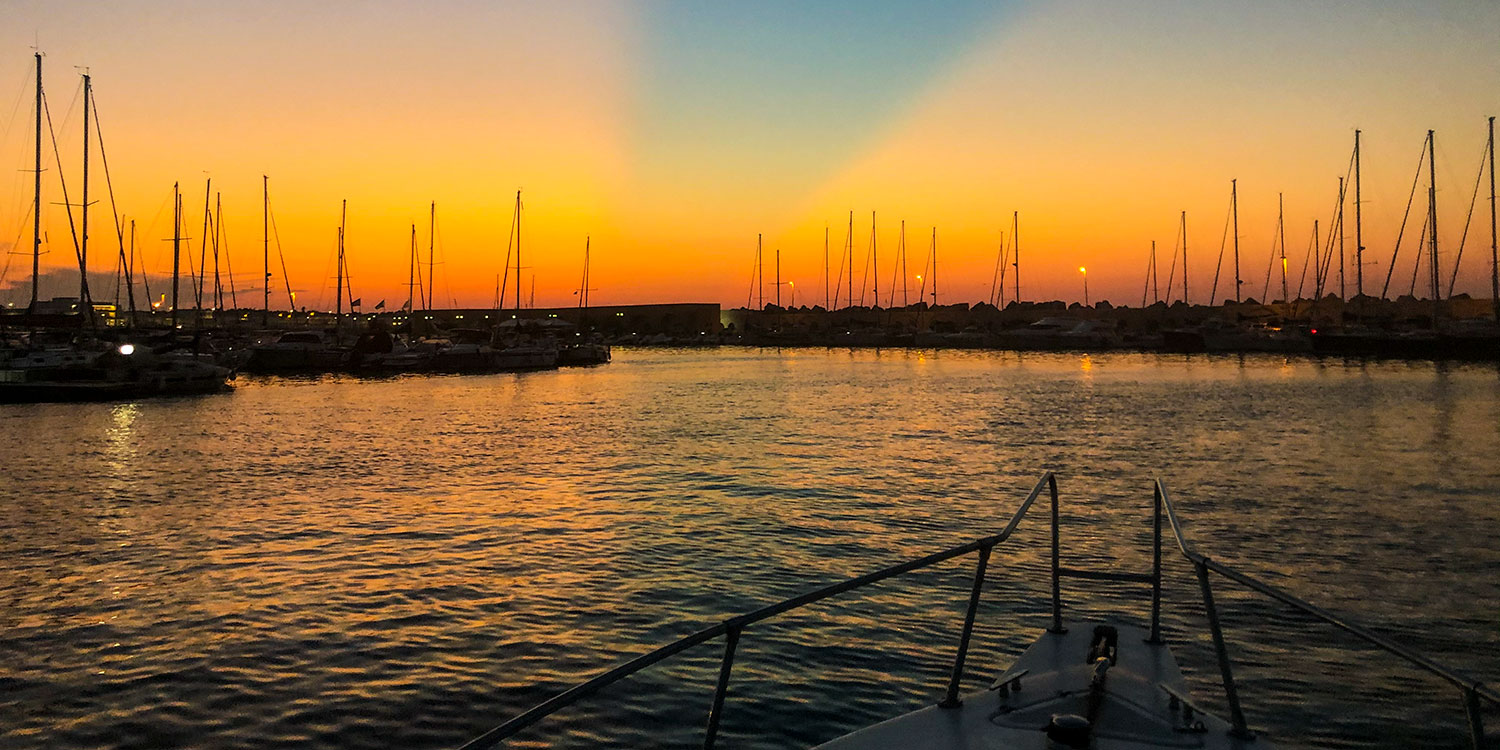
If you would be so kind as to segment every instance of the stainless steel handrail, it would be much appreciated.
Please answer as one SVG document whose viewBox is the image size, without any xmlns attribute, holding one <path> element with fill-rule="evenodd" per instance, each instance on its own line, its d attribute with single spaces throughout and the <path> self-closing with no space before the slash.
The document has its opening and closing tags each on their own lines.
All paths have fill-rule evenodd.
<svg viewBox="0 0 1500 750">
<path fill-rule="evenodd" d="M 709 749 L 714 745 L 738 640 L 745 627 L 797 608 L 881 581 L 976 551 L 980 554 L 958 650 L 947 693 L 941 705 L 948 707 L 960 705 L 957 694 L 990 550 L 1008 539 L 1045 488 L 1049 491 L 1052 509 L 1054 549 L 1056 555 L 1056 525 L 1058 514 L 1057 481 L 1051 471 L 1044 474 L 1018 508 L 1002 531 L 946 550 L 824 587 L 728 619 L 634 658 L 563 692 L 464 744 L 460 750 L 483 750 L 492 747 L 551 714 L 624 678 L 697 645 L 725 635 L 725 650 L 705 733 L 704 747 Z M 1054 611 L 1057 611 L 1056 582 L 1057 562 L 1054 557 Z"/>
<path fill-rule="evenodd" d="M 1353 635 L 1409 662 L 1459 688 L 1462 694 L 1469 721 L 1473 746 L 1480 750 L 1486 745 L 1478 703 L 1481 698 L 1493 706 L 1500 706 L 1500 693 L 1471 677 L 1372 631 L 1366 627 L 1308 602 L 1284 590 L 1199 553 L 1187 540 L 1174 506 L 1163 482 L 1158 478 L 1154 484 L 1156 512 L 1158 517 L 1164 508 L 1178 547 L 1184 557 L 1194 565 L 1199 579 L 1220 665 L 1226 694 L 1237 731 L 1247 733 L 1217 615 L 1213 602 L 1208 576 L 1211 571 Z"/>
</svg>

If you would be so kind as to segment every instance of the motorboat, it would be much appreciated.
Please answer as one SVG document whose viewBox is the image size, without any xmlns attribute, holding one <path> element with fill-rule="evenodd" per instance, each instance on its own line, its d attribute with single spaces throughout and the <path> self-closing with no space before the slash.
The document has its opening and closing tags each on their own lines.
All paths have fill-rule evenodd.
<svg viewBox="0 0 1500 750">
<path fill-rule="evenodd" d="M 206 358 L 157 353 L 148 347 L 123 342 L 98 354 L 87 348 L 75 357 L 50 350 L 43 356 L 14 358 L 0 366 L 0 402 L 13 403 L 114 400 L 156 396 L 195 395 L 229 390 L 233 371 Z"/>
<path fill-rule="evenodd" d="M 245 371 L 255 373 L 302 373 L 325 372 L 338 369 L 347 363 L 350 351 L 338 346 L 324 331 L 300 330 L 282 333 L 273 341 L 252 346 L 250 355 L 244 366 Z"/>
<path fill-rule="evenodd" d="M 1201 553 L 1190 543 L 1166 487 L 1159 479 L 1153 483 L 1153 552 L 1150 572 L 1072 567 L 1063 563 L 1057 477 L 1050 472 L 1043 475 L 1000 532 L 796 596 L 722 621 L 618 665 L 568 689 L 464 744 L 462 750 L 484 750 L 502 745 L 510 737 L 618 681 L 699 645 L 722 642 L 723 654 L 707 716 L 703 747 L 714 747 L 730 686 L 738 645 L 760 623 L 796 609 L 917 570 L 973 554 L 978 559 L 948 683 L 933 705 L 861 728 L 816 746 L 822 750 L 891 750 L 911 748 L 986 750 L 1058 749 L 1133 750 L 1180 748 L 1255 750 L 1272 747 L 1271 738 L 1256 733 L 1245 720 L 1214 595 L 1215 581 L 1232 583 L 1277 602 L 1317 622 L 1339 629 L 1459 688 L 1474 748 L 1485 747 L 1481 707 L 1500 708 L 1500 691 L 1344 617 L 1329 612 L 1232 565 Z M 997 670 L 985 689 L 963 692 L 967 656 L 991 554 L 1003 546 L 1043 493 L 1051 499 L 1051 625 L 1012 663 Z M 1190 691 L 1161 627 L 1163 532 L 1168 526 L 1177 551 L 1192 565 L 1215 652 L 1229 718 L 1205 711 Z M 1120 613 L 1104 622 L 1066 622 L 1061 583 L 1068 578 L 1136 584 L 1149 589 L 1149 613 Z"/>
</svg>

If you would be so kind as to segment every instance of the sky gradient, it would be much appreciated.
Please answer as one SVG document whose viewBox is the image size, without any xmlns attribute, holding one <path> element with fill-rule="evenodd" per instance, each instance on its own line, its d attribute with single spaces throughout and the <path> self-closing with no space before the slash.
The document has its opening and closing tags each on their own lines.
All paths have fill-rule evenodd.
<svg viewBox="0 0 1500 750">
<path fill-rule="evenodd" d="M 1021 212 L 1023 298 L 1080 300 L 1085 265 L 1092 299 L 1139 305 L 1150 242 L 1157 240 L 1164 286 L 1181 211 L 1187 210 L 1192 301 L 1206 303 L 1227 215 L 1230 178 L 1239 180 L 1242 271 L 1246 293 L 1259 299 L 1271 254 L 1278 191 L 1286 195 L 1287 255 L 1296 274 L 1317 220 L 1328 231 L 1356 128 L 1362 128 L 1366 277 L 1383 281 L 1424 135 L 1436 129 L 1440 241 L 1445 270 L 1453 264 L 1483 150 L 1486 116 L 1500 113 L 1500 5 L 1482 2 L 946 3 L 941 13 L 903 3 L 433 2 L 73 3 L 0 1 L 0 247 L 29 246 L 32 46 L 45 52 L 45 82 L 71 198 L 78 201 L 81 130 L 78 65 L 90 67 L 119 211 L 136 220 L 146 268 L 155 275 L 170 273 L 171 184 L 183 184 L 187 236 L 200 235 L 205 178 L 222 194 L 237 289 L 259 304 L 262 174 L 268 175 L 279 234 L 300 305 L 331 307 L 339 202 L 349 199 L 348 246 L 355 296 L 397 307 L 404 301 L 412 222 L 426 251 L 428 202 L 438 202 L 438 304 L 490 305 L 504 258 L 515 190 L 524 190 L 525 295 L 539 306 L 574 304 L 586 236 L 591 238 L 595 304 L 695 301 L 746 304 L 758 232 L 765 236 L 768 286 L 775 249 L 800 303 L 823 303 L 823 230 L 829 226 L 835 274 L 851 209 L 860 287 L 876 212 L 882 304 L 888 303 L 900 221 L 906 220 L 912 286 L 937 227 L 942 302 L 988 299 L 999 236 Z M 77 275 L 51 154 L 44 184 L 45 268 Z M 1485 185 L 1464 251 L 1457 291 L 1488 297 L 1489 228 Z M 101 168 L 93 163 L 90 270 L 112 275 L 116 247 Z M 29 259 L 8 253 L 3 288 L 29 284 Z M 1409 280 L 1412 237 L 1395 277 Z M 278 269 L 273 305 L 286 305 Z"/>
</svg>

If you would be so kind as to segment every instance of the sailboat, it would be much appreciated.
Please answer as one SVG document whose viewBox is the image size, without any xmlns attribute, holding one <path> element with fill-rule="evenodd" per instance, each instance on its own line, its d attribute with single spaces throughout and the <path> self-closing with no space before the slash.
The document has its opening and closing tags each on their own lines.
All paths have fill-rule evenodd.
<svg viewBox="0 0 1500 750">
<path fill-rule="evenodd" d="M 501 371 L 518 371 L 556 368 L 558 361 L 558 345 L 542 321 L 522 320 L 521 238 L 522 216 L 521 191 L 517 190 L 515 199 L 511 235 L 514 251 L 514 269 L 515 281 L 515 307 L 511 317 L 501 320 L 492 334 L 493 353 L 491 358 L 495 368 Z M 508 288 L 502 288 L 502 303 Z"/>
<path fill-rule="evenodd" d="M 565 343 L 559 348 L 557 363 L 562 366 L 587 366 L 608 363 L 611 359 L 611 350 L 598 333 L 589 332 L 586 340 L 584 331 L 577 331 L 574 335 L 577 340 Z M 589 308 L 590 282 L 590 250 L 591 238 L 586 236 L 582 278 L 580 288 L 577 293 L 580 311 L 585 311 Z"/>
</svg>

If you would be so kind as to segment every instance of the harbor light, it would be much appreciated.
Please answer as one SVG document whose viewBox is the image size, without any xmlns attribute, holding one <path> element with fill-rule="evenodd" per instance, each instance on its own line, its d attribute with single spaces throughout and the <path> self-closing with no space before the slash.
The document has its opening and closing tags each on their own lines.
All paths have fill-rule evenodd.
<svg viewBox="0 0 1500 750">
<path fill-rule="evenodd" d="M 129 356 L 134 353 L 135 348 L 132 344 L 127 343 L 119 346 L 117 350 L 120 355 Z"/>
</svg>

